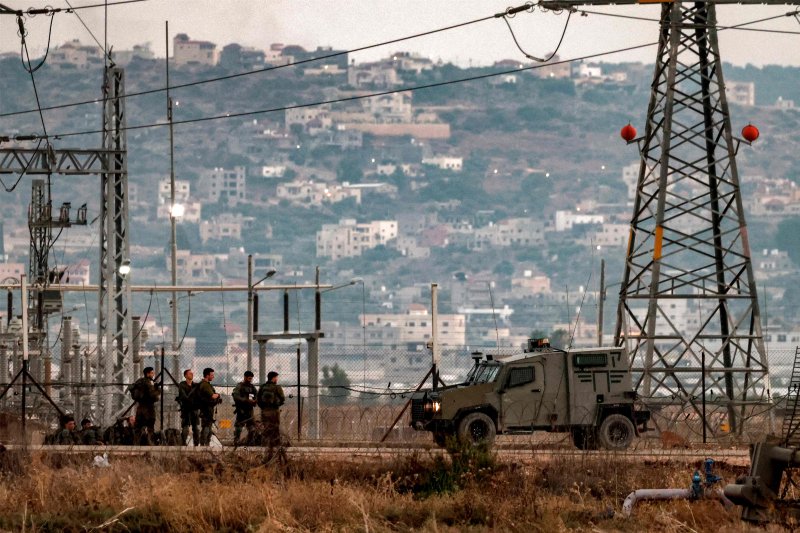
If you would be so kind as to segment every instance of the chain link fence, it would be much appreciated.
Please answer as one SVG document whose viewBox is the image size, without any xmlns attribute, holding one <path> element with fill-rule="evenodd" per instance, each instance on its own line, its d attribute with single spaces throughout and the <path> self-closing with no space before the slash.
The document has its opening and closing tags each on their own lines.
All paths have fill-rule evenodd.
<svg viewBox="0 0 800 533">
<path fill-rule="evenodd" d="M 431 352 L 424 346 L 408 348 L 320 343 L 318 385 L 312 387 L 308 372 L 309 346 L 304 342 L 269 342 L 260 349 L 255 342 L 251 362 L 257 386 L 265 380 L 259 368 L 277 372 L 287 399 L 281 413 L 281 429 L 292 442 L 308 441 L 318 432 L 319 440 L 331 443 L 374 443 L 383 440 L 409 442 L 431 442 L 431 435 L 409 428 L 410 414 L 406 406 L 416 387 L 430 387 Z M 6 391 L 0 403 L 0 441 L 18 442 L 22 433 L 21 414 L 24 402 L 28 440 L 40 443 L 46 434 L 56 431 L 59 413 L 73 413 L 77 422 L 86 416 L 106 426 L 133 413 L 135 408 L 126 390 L 131 380 L 97 384 L 93 363 L 96 344 L 76 344 L 63 353 L 58 342 L 50 358 L 32 354 L 29 366 L 30 376 L 21 376 L 21 352 L 14 346 L 0 347 L 0 354 L 10 371 L 0 376 L 0 391 Z M 152 366 L 162 387 L 161 401 L 156 405 L 157 429 L 180 428 L 176 389 L 185 369 L 192 369 L 198 382 L 206 366 L 215 369 L 214 385 L 224 401 L 217 407 L 215 434 L 221 443 L 231 443 L 233 436 L 234 407 L 231 392 L 249 368 L 246 347 L 240 343 L 229 343 L 218 350 L 196 343 L 186 343 L 178 352 L 145 345 L 139 368 Z M 726 407 L 707 398 L 706 425 L 707 443 L 730 444 L 753 442 L 771 432 L 779 434 L 786 410 L 784 397 L 794 362 L 794 350 L 770 351 L 772 403 L 751 407 L 743 433 L 735 435 L 728 426 Z M 676 441 L 666 445 L 703 442 L 703 421 L 697 410 L 674 405 L 651 404 L 652 424 L 658 431 L 641 439 L 650 442 L 664 441 L 663 433 Z M 464 347 L 443 349 L 439 370 L 445 384 L 461 383 L 473 364 L 472 354 L 475 350 L 500 356 L 521 352 L 517 348 Z M 529 445 L 567 443 L 566 435 L 542 432 L 527 436 L 502 437 L 500 441 Z M 105 420 L 99 420 L 97 403 L 114 406 Z M 319 397 L 318 426 L 314 428 L 313 397 Z M 517 405 L 517 409 L 532 409 L 531 405 Z"/>
</svg>

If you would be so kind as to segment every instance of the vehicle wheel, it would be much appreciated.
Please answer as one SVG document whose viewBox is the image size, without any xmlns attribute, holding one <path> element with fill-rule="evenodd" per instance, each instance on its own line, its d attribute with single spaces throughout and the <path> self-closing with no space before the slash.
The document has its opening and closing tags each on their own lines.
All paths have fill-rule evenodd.
<svg viewBox="0 0 800 533">
<path fill-rule="evenodd" d="M 434 431 L 433 434 L 433 439 L 436 445 L 441 447 L 445 447 L 447 438 L 451 435 L 447 432 L 443 431 Z"/>
<path fill-rule="evenodd" d="M 605 418 L 601 424 L 598 433 L 598 439 L 603 448 L 610 450 L 626 450 L 630 445 L 635 435 L 635 427 L 629 418 L 620 414 L 612 414 Z"/>
<path fill-rule="evenodd" d="M 572 440 L 574 445 L 581 450 L 597 450 L 597 444 L 596 431 L 592 428 L 584 428 L 573 428 L 571 431 Z"/>
<path fill-rule="evenodd" d="M 496 428 L 493 420 L 486 414 L 479 412 L 467 414 L 461 421 L 458 426 L 458 436 L 463 439 L 473 444 L 479 444 L 483 443 L 492 444 L 496 435 Z"/>
</svg>

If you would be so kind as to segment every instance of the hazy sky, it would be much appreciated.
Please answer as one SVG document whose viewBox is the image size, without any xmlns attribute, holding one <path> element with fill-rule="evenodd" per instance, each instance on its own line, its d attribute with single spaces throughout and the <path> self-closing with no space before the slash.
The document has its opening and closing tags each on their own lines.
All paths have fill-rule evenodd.
<svg viewBox="0 0 800 533">
<path fill-rule="evenodd" d="M 194 39 L 209 40 L 222 46 L 232 41 L 263 48 L 274 42 L 299 44 L 308 48 L 324 45 L 350 49 L 487 16 L 523 2 L 507 0 L 315 0 L 151 0 L 141 3 L 109 7 L 108 40 L 116 49 L 128 49 L 134 44 L 150 42 L 157 55 L 164 56 L 164 22 L 169 19 L 171 35 L 182 31 Z M 462 65 L 486 65 L 505 58 L 522 59 L 502 21 L 495 19 L 482 23 L 353 55 L 357 61 L 371 60 L 399 50 L 413 51 Z M 656 41 L 657 23 L 591 15 L 587 17 L 573 16 L 559 55 L 564 59 Z M 732 30 L 719 33 L 723 60 L 734 63 L 800 65 L 800 35 L 785 35 Z M 537 12 L 518 14 L 511 22 L 523 47 L 536 56 L 544 55 L 555 48 L 567 15 Z M 789 6 L 718 6 L 719 25 L 731 25 L 789 12 Z M 54 19 L 53 44 L 76 38 L 85 43 L 94 43 L 93 39 L 74 14 L 60 13 Z M 49 20 L 42 15 L 27 21 L 31 54 L 44 51 Z M 0 51 L 19 51 L 15 16 L 1 16 L 0 21 Z M 104 38 L 103 8 L 77 11 L 101 43 Z M 611 7 L 594 9 L 614 13 L 658 18 L 658 6 Z M 607 56 L 604 61 L 654 61 L 655 47 L 638 51 Z M 14 10 L 47 5 L 67 7 L 66 0 L 1 0 Z M 800 32 L 800 24 L 791 16 L 754 26 Z M 101 3 L 101 0 L 70 0 L 73 6 Z"/>
</svg>

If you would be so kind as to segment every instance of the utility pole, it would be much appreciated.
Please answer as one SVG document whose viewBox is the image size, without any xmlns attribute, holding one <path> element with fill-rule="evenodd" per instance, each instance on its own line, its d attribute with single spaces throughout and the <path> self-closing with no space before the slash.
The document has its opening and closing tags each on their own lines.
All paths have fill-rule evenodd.
<svg viewBox="0 0 800 533">
<path fill-rule="evenodd" d="M 603 347 L 603 331 L 604 311 L 605 289 L 605 260 L 601 258 L 600 271 L 599 301 L 598 304 L 598 328 L 597 326 L 598 334 L 598 347 Z"/>
<path fill-rule="evenodd" d="M 247 285 L 248 289 L 247 296 L 247 360 L 246 370 L 252 370 L 252 354 L 254 327 L 253 320 L 254 295 L 253 284 L 253 258 L 252 254 L 248 254 L 247 259 Z M 259 379 L 266 381 L 264 376 L 259 375 Z"/>
<path fill-rule="evenodd" d="M 173 287 L 177 285 L 177 262 L 176 203 L 176 192 L 174 158 L 174 139 L 173 102 L 170 95 L 169 60 L 169 32 L 168 20 L 165 24 L 166 32 L 166 55 L 165 59 L 166 71 L 166 84 L 167 114 L 169 129 L 170 163 L 170 218 L 171 269 L 171 280 Z M 177 292 L 173 291 L 171 295 L 172 299 L 171 316 L 172 372 L 173 378 L 177 379 L 179 372 L 179 350 L 177 334 L 178 326 L 178 303 Z"/>
</svg>

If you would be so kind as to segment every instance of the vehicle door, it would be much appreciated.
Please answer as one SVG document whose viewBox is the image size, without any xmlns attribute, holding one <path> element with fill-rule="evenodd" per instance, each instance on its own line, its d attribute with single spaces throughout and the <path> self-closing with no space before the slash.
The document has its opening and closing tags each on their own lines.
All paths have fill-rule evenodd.
<svg viewBox="0 0 800 533">
<path fill-rule="evenodd" d="M 528 428 L 532 426 L 541 403 L 543 391 L 543 381 L 544 377 L 542 364 L 538 362 L 527 362 L 511 366 L 503 378 L 503 382 L 499 392 L 501 399 L 502 413 L 502 422 L 504 429 L 523 428 Z"/>
</svg>

